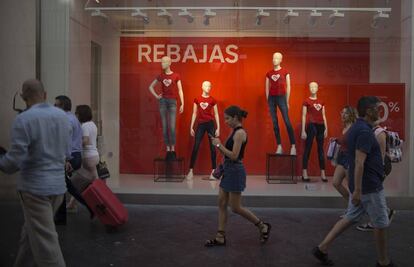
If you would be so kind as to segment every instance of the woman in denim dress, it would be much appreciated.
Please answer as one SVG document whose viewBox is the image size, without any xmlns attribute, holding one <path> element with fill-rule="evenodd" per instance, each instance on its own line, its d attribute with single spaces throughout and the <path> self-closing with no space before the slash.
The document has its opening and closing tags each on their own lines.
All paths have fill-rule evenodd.
<svg viewBox="0 0 414 267">
<path fill-rule="evenodd" d="M 226 124 L 234 130 L 223 146 L 219 138 L 210 137 L 214 146 L 225 156 L 223 176 L 220 183 L 219 200 L 219 207 L 218 230 L 215 238 L 205 242 L 205 246 L 223 246 L 226 244 L 225 229 L 227 218 L 227 206 L 229 205 L 232 211 L 250 221 L 258 228 L 260 236 L 260 242 L 264 243 L 268 240 L 271 228 L 271 225 L 262 221 L 250 211 L 241 205 L 241 194 L 244 190 L 246 186 L 246 173 L 242 161 L 244 154 L 245 147 L 247 143 L 247 134 L 242 125 L 242 119 L 247 117 L 247 112 L 241 109 L 237 106 L 229 106 L 224 112 L 224 119 Z"/>
</svg>

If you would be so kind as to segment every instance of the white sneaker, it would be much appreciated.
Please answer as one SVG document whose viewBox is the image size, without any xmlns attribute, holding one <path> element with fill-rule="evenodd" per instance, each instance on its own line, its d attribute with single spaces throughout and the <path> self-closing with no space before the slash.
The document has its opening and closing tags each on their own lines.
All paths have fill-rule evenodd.
<svg viewBox="0 0 414 267">
<path fill-rule="evenodd" d="M 291 155 L 297 155 L 296 150 L 296 148 L 295 147 L 291 147 L 290 154 Z"/>
<path fill-rule="evenodd" d="M 276 154 L 282 154 L 283 152 L 283 150 L 281 145 L 278 145 L 276 152 Z"/>
<path fill-rule="evenodd" d="M 218 180 L 213 176 L 213 174 L 214 170 L 213 169 L 209 177 L 209 180 L 214 181 Z"/>
<path fill-rule="evenodd" d="M 193 178 L 193 171 L 189 171 L 189 172 L 186 177 L 187 180 L 192 180 Z"/>
</svg>

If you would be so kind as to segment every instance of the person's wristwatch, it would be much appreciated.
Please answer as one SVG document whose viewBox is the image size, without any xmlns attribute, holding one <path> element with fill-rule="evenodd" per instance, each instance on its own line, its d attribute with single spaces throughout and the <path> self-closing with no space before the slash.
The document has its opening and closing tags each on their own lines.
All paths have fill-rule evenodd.
<svg viewBox="0 0 414 267">
<path fill-rule="evenodd" d="M 215 147 L 219 148 L 220 147 L 220 143 L 219 143 L 215 145 L 217 146 Z"/>
</svg>

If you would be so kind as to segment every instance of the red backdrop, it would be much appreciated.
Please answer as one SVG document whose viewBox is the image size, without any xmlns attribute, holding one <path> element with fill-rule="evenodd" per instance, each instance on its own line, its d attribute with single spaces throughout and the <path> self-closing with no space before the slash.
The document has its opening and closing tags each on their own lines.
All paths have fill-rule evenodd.
<svg viewBox="0 0 414 267">
<path fill-rule="evenodd" d="M 298 149 L 298 159 L 297 170 L 301 170 L 301 162 L 304 142 L 300 138 L 300 122 L 302 102 L 309 95 L 307 85 L 311 81 L 316 81 L 320 84 L 318 98 L 325 100 L 329 132 L 329 136 L 338 136 L 341 130 L 340 111 L 348 101 L 348 84 L 369 83 L 369 39 L 295 38 L 262 38 L 258 37 L 234 38 L 156 38 L 122 37 L 120 41 L 121 56 L 120 61 L 120 173 L 152 173 L 152 158 L 165 154 L 157 102 L 148 90 L 148 86 L 161 71 L 160 63 L 152 61 L 159 59 L 169 51 L 176 51 L 179 46 L 181 51 L 177 58 L 177 52 L 171 56 L 176 61 L 171 69 L 181 75 L 185 100 L 185 109 L 183 114 L 177 116 L 177 154 L 185 157 L 187 166 L 194 141 L 189 132 L 193 99 L 201 93 L 201 83 L 205 80 L 212 81 L 211 95 L 217 99 L 221 122 L 221 137 L 223 141 L 230 131 L 223 123 L 222 114 L 225 107 L 235 104 L 250 112 L 244 124 L 249 134 L 249 142 L 246 153 L 245 164 L 249 174 L 265 174 L 265 152 L 274 152 L 276 147 L 272 124 L 264 93 L 265 73 L 272 68 L 272 54 L 277 51 L 284 54 L 282 66 L 290 72 L 292 84 L 289 115 L 295 131 Z M 210 163 L 207 136 L 201 146 L 195 168 L 195 173 L 209 173 Z M 317 175 L 319 171 L 316 153 L 316 143 L 314 143 L 309 164 L 310 175 Z M 290 146 L 283 120 L 279 117 L 283 146 L 287 152 Z M 215 57 L 209 62 L 204 62 L 206 51 L 208 61 L 212 52 Z M 328 174 L 332 174 L 332 167 L 328 163 Z M 193 45 L 194 55 L 192 50 L 187 45 Z M 220 57 L 220 50 L 223 55 L 223 63 Z M 234 53 L 238 55 L 237 62 Z"/>
</svg>

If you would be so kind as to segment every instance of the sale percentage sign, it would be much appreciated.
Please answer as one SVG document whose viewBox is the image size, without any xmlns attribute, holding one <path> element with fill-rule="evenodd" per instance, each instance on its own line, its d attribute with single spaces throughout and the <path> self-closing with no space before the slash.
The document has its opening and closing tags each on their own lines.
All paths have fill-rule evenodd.
<svg viewBox="0 0 414 267">
<path fill-rule="evenodd" d="M 383 112 L 379 119 L 379 123 L 383 123 L 384 122 L 388 119 L 389 113 L 389 109 L 387 104 L 383 102 L 381 102 L 380 101 L 379 106 L 383 108 Z"/>
<path fill-rule="evenodd" d="M 381 117 L 380 115 L 379 121 L 380 123 L 385 122 L 388 118 L 390 114 L 390 113 L 394 112 L 396 113 L 400 111 L 400 107 L 399 102 L 395 102 L 391 101 L 387 103 L 383 102 L 378 103 L 380 104 L 378 105 L 383 108 L 383 113 Z"/>
<path fill-rule="evenodd" d="M 397 102 L 388 102 L 388 107 L 390 108 L 390 112 L 399 112 L 400 110 L 399 103 Z"/>
</svg>

